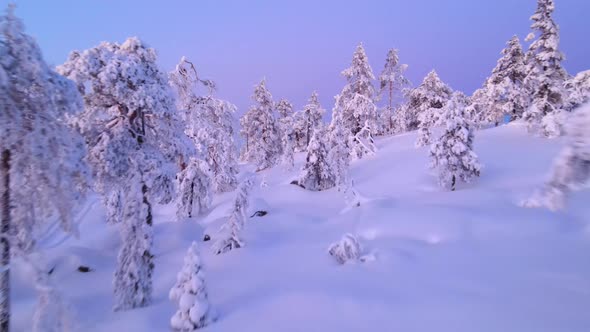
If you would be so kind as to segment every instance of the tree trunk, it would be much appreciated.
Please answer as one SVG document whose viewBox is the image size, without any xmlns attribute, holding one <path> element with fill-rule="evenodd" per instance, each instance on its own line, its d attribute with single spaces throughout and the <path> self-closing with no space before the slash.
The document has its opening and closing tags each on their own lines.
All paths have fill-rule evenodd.
<svg viewBox="0 0 590 332">
<path fill-rule="evenodd" d="M 0 242 L 2 249 L 2 259 L 1 263 L 3 270 L 0 274 L 0 332 L 9 332 L 10 328 L 9 322 L 10 318 L 10 272 L 9 268 L 10 262 L 10 245 L 8 240 L 10 228 L 10 162 L 11 154 L 10 150 L 4 150 L 2 153 L 2 159 L 0 169 L 0 174 L 3 185 L 4 191 L 2 194 L 2 207 L 1 236 Z"/>
<path fill-rule="evenodd" d="M 389 113 L 389 133 L 391 134 L 393 130 L 393 123 L 392 119 L 393 111 L 392 107 L 393 91 L 393 85 L 391 81 L 389 84 Z"/>
<path fill-rule="evenodd" d="M 451 191 L 455 191 L 456 179 L 455 175 L 453 175 L 452 180 L 452 187 Z"/>
</svg>

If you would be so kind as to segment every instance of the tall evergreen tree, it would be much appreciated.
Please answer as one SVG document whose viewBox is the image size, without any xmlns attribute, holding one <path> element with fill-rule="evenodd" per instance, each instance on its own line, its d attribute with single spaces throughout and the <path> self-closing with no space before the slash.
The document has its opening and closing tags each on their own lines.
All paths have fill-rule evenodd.
<svg viewBox="0 0 590 332">
<path fill-rule="evenodd" d="M 527 108 L 529 100 L 523 84 L 526 74 L 526 70 L 523 51 L 518 37 L 514 36 L 507 43 L 507 47 L 502 51 L 503 57 L 499 59 L 495 68 L 493 69 L 492 74 L 487 80 L 485 86 L 487 101 L 484 105 L 486 112 L 484 120 L 489 123 L 499 124 L 505 115 L 509 115 L 512 121 L 521 117 L 524 111 Z"/>
<path fill-rule="evenodd" d="M 294 166 L 294 156 L 296 145 L 296 140 L 294 126 L 294 116 L 292 103 L 285 99 L 281 99 L 276 106 L 277 111 L 279 115 L 278 121 L 281 137 L 282 154 L 281 159 L 281 163 L 287 170 L 291 170 Z"/>
<path fill-rule="evenodd" d="M 266 87 L 266 83 L 263 79 L 255 88 L 254 94 L 252 97 L 255 103 L 245 115 L 240 120 L 242 126 L 241 135 L 245 138 L 246 142 L 242 155 L 242 159 L 246 161 L 251 162 L 256 166 L 257 171 L 263 170 L 275 166 L 281 154 L 281 145 L 279 129 L 275 118 L 273 112 L 274 105 L 272 96 Z"/>
<path fill-rule="evenodd" d="M 416 145 L 419 147 L 431 144 L 431 131 L 434 126 L 437 126 L 442 114 L 442 109 L 451 97 L 452 89 L 442 82 L 434 69 L 426 76 L 420 86 L 410 91 L 408 95 L 407 116 L 407 124 L 404 126 L 410 130 L 419 128 L 419 136 Z"/>
<path fill-rule="evenodd" d="M 310 97 L 307 104 L 303 107 L 302 112 L 302 116 L 305 122 L 305 130 L 304 134 L 306 138 L 306 147 L 308 146 L 315 131 L 318 127 L 322 126 L 322 120 L 325 110 L 321 106 L 318 98 L 318 94 L 315 90 Z"/>
<path fill-rule="evenodd" d="M 328 148 L 325 143 L 325 130 L 322 126 L 315 130 L 307 150 L 306 162 L 303 166 L 298 184 L 308 190 L 317 191 L 325 190 L 334 187 L 336 184 L 336 180 L 332 166 L 332 165 L 328 157 Z"/>
<path fill-rule="evenodd" d="M 532 42 L 526 55 L 527 74 L 524 83 L 532 99 L 531 105 L 525 112 L 523 117 L 528 123 L 531 130 L 540 126 L 544 135 L 548 137 L 553 137 L 561 134 L 561 126 L 558 113 L 562 111 L 567 102 L 567 91 L 564 86 L 569 77 L 561 63 L 565 58 L 562 52 L 558 49 L 559 43 L 559 29 L 552 16 L 555 9 L 554 0 L 537 0 L 537 10 L 531 18 L 533 22 L 531 29 L 538 34 L 537 39 Z"/>
<path fill-rule="evenodd" d="M 388 52 L 383 70 L 379 76 L 380 88 L 380 94 L 387 92 L 388 101 L 387 106 L 382 112 L 380 127 L 384 128 L 381 132 L 390 134 L 394 132 L 394 118 L 393 113 L 394 109 L 393 104 L 394 93 L 399 92 L 406 86 L 409 85 L 409 80 L 404 75 L 408 65 L 399 63 L 398 51 L 395 49 L 390 49 Z"/>
<path fill-rule="evenodd" d="M 333 117 L 338 116 L 341 120 L 344 127 L 354 136 L 363 128 L 367 121 L 372 129 L 376 127 L 377 115 L 376 107 L 374 103 L 375 91 L 373 84 L 375 77 L 369 64 L 364 48 L 361 43 L 354 52 L 351 66 L 343 71 L 342 74 L 346 79 L 347 83 L 340 94 L 336 98 L 336 104 L 333 111 Z"/>
<path fill-rule="evenodd" d="M 14 14 L 14 5 L 10 5 L 6 13 L 0 17 L 0 185 L 1 191 L 0 256 L 2 268 L 0 272 L 0 332 L 12 331 L 10 324 L 10 283 L 11 257 L 21 257 L 30 253 L 36 248 L 36 236 L 49 226 L 50 217 L 56 217 L 65 232 L 76 233 L 72 220 L 72 211 L 87 187 L 88 171 L 84 162 L 85 149 L 82 137 L 69 127 L 66 120 L 82 110 L 82 101 L 73 83 L 49 69 L 35 40 L 25 33 L 23 23 Z"/>
</svg>

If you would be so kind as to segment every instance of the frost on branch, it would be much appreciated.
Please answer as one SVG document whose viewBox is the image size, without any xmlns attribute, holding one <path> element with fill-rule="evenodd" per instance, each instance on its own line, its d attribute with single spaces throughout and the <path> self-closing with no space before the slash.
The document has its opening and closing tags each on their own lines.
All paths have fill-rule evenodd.
<svg viewBox="0 0 590 332">
<path fill-rule="evenodd" d="M 170 291 L 169 296 L 170 300 L 176 303 L 178 309 L 171 319 L 171 326 L 173 330 L 181 332 L 191 332 L 204 327 L 214 322 L 216 318 L 209 303 L 207 290 L 205 282 L 205 278 L 197 244 L 193 242 L 184 259 L 184 264 L 182 270 L 178 273 L 176 283 Z"/>
<path fill-rule="evenodd" d="M 333 244 L 328 248 L 328 253 L 340 264 L 345 264 L 346 262 L 359 260 L 361 256 L 362 250 L 361 246 L 357 239 L 354 235 L 350 234 L 345 234 L 340 241 Z"/>
</svg>

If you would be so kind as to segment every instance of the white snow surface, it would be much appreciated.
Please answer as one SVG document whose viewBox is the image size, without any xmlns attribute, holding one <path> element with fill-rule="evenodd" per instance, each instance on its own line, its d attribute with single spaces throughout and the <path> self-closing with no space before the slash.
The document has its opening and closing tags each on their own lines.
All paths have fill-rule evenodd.
<svg viewBox="0 0 590 332">
<path fill-rule="evenodd" d="M 254 186 L 250 209 L 256 212 L 263 204 L 269 215 L 247 219 L 242 235 L 246 246 L 222 255 L 214 255 L 210 247 L 214 241 L 202 242 L 204 230 L 217 230 L 233 201 L 233 192 L 215 196 L 211 213 L 194 220 L 176 222 L 174 205 L 155 206 L 154 247 L 155 260 L 153 304 L 149 307 L 113 313 L 112 279 L 121 242 L 117 228 L 106 224 L 104 211 L 97 196 L 91 196 L 80 214 L 79 239 L 49 234 L 46 241 L 48 266 L 55 266 L 52 279 L 72 313 L 78 331 L 170 331 L 169 322 L 176 309 L 168 294 L 183 263 L 186 249 L 194 240 L 199 242 L 211 307 L 215 309 L 219 320 L 201 330 L 210 332 L 249 331 L 331 331 L 546 332 L 588 332 L 590 325 L 590 191 L 575 192 L 569 199 L 566 210 L 557 213 L 546 210 L 521 208 L 517 204 L 542 185 L 563 142 L 529 136 L 523 124 L 511 124 L 492 129 L 476 132 L 474 148 L 484 166 L 481 177 L 471 184 L 459 184 L 455 192 L 442 191 L 428 168 L 428 148 L 415 149 L 416 133 L 377 139 L 377 155 L 352 163 L 351 174 L 356 189 L 365 198 L 359 208 L 346 209 L 343 194 L 333 189 L 320 192 L 307 191 L 289 183 L 296 178 L 304 158 L 303 152 L 296 156 L 294 170 L 288 174 L 280 166 L 263 172 L 269 187 Z M 30 331 L 36 299 L 33 276 L 24 262 L 17 260 L 12 269 L 13 331 Z M 354 234 L 374 259 L 366 262 L 340 265 L 326 252 L 326 247 L 346 233 Z M 90 266 L 91 272 L 82 274 L 76 270 L 79 265 Z"/>
</svg>

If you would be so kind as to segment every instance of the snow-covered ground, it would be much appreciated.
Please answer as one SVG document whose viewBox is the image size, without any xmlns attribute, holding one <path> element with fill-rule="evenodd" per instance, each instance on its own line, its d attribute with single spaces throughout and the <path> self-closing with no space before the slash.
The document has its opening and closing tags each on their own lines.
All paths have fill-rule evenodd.
<svg viewBox="0 0 590 332">
<path fill-rule="evenodd" d="M 481 178 L 471 185 L 460 185 L 456 192 L 441 191 L 427 167 L 428 157 L 426 149 L 414 149 L 415 133 L 379 139 L 377 156 L 353 163 L 351 172 L 357 189 L 367 201 L 357 208 L 345 210 L 343 195 L 337 191 L 309 192 L 288 183 L 297 176 L 297 171 L 286 173 L 278 167 L 264 173 L 269 187 L 254 189 L 251 210 L 268 209 L 268 216 L 248 219 L 243 235 L 248 247 L 217 256 L 210 251 L 211 241 L 202 243 L 203 233 L 214 235 L 233 198 L 231 193 L 216 198 L 213 211 L 196 221 L 175 222 L 174 206 L 156 207 L 154 301 L 150 307 L 123 312 L 112 312 L 112 280 L 120 241 L 117 229 L 104 223 L 104 211 L 95 197 L 90 197 L 86 211 L 81 211 L 80 239 L 47 236 L 48 257 L 56 268 L 51 275 L 71 308 L 75 331 L 168 331 L 170 318 L 176 309 L 167 297 L 191 241 L 199 242 L 205 268 L 210 300 L 220 319 L 202 331 L 442 331 L 588 332 L 590 326 L 590 191 L 574 193 L 565 211 L 554 213 L 546 210 L 521 208 L 517 204 L 542 184 L 561 145 L 560 141 L 531 137 L 518 123 L 476 133 L 475 150 L 484 166 Z M 12 311 L 14 331 L 29 331 L 36 299 L 34 287 L 24 264 L 17 264 L 13 271 Z M 327 254 L 327 247 L 348 232 L 358 235 L 365 254 L 372 254 L 376 260 L 340 266 Z M 92 272 L 82 274 L 76 270 L 79 265 L 91 266 Z M 299 154 L 296 167 L 300 166 L 304 156 Z"/>
</svg>

